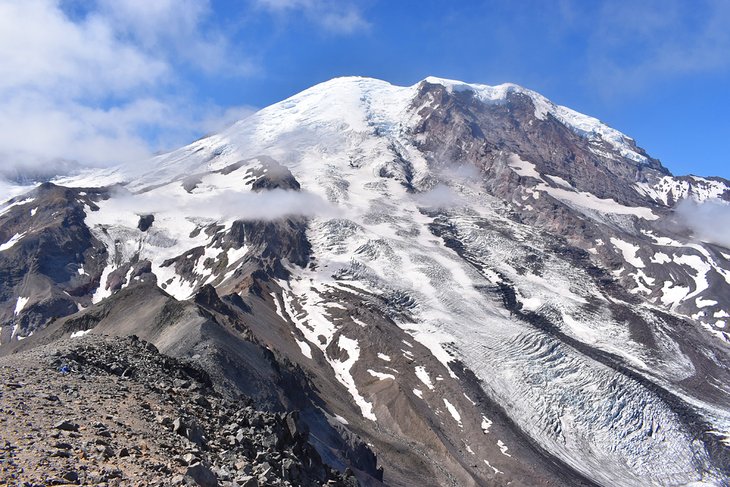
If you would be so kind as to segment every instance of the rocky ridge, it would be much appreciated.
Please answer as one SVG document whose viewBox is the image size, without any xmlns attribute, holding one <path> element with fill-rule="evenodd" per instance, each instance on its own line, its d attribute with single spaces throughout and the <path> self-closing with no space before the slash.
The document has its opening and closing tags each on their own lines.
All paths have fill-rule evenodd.
<svg viewBox="0 0 730 487">
<path fill-rule="evenodd" d="M 308 442 L 309 431 L 296 413 L 267 413 L 255 409 L 248 398 L 229 399 L 216 392 L 208 375 L 192 362 L 161 355 L 154 346 L 135 337 L 113 337 L 90 335 L 64 340 L 20 355 L 0 358 L 0 427 L 3 431 L 0 458 L 0 476 L 6 484 L 29 486 L 54 485 L 246 486 L 359 486 L 355 476 L 337 473 L 323 463 L 319 455 Z"/>
</svg>

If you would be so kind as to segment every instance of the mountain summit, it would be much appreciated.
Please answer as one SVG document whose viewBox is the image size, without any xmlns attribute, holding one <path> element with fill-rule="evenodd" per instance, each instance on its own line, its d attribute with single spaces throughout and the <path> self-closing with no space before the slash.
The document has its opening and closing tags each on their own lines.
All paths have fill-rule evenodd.
<svg viewBox="0 0 730 487">
<path fill-rule="evenodd" d="M 161 353 L 197 362 L 223 397 L 246 396 L 259 409 L 282 413 L 297 410 L 311 434 L 309 440 L 327 465 L 344 472 L 348 467 L 363 485 L 722 485 L 730 475 L 730 332 L 730 248 L 696 238 L 682 208 L 689 201 L 730 201 L 730 183 L 719 178 L 675 177 L 625 134 L 516 85 L 485 86 L 430 77 L 407 88 L 368 78 L 335 78 L 262 110 L 221 132 L 147 161 L 56 180 L 6 202 L 0 210 L 0 354 L 21 353 L 86 333 L 119 336 L 135 335 L 154 344 Z"/>
</svg>

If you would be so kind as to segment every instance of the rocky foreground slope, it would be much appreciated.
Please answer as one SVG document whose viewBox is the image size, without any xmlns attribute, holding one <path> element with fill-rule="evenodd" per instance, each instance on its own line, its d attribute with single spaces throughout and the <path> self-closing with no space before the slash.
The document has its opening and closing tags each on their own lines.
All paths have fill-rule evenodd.
<svg viewBox="0 0 730 487">
<path fill-rule="evenodd" d="M 46 182 L 0 207 L 0 353 L 9 363 L 83 334 L 122 337 L 136 335 L 170 357 L 192 361 L 205 371 L 215 391 L 228 401 L 247 396 L 256 409 L 283 416 L 297 411 L 322 462 L 340 473 L 348 470 L 365 485 L 724 486 L 730 476 L 730 334 L 730 247 L 693 227 L 692 213 L 702 202 L 727 209 L 730 184 L 721 178 L 675 177 L 626 135 L 516 85 L 484 86 L 431 78 L 406 88 L 367 78 L 341 78 L 324 83 L 263 110 L 219 133 L 152 160 Z M 227 434 L 209 439 L 225 444 Z"/>
<path fill-rule="evenodd" d="M 251 406 L 251 399 L 241 396 L 232 401 L 215 392 L 210 377 L 195 364 L 161 355 L 154 346 L 135 337 L 122 338 L 91 335 L 40 347 L 21 355 L 0 359 L 0 429 L 2 436 L 0 447 L 0 474 L 5 484 L 36 486 L 56 485 L 243 486 L 360 485 L 355 477 L 338 473 L 323 463 L 318 453 L 309 443 L 309 431 L 296 413 L 280 414 L 262 412 Z"/>
</svg>

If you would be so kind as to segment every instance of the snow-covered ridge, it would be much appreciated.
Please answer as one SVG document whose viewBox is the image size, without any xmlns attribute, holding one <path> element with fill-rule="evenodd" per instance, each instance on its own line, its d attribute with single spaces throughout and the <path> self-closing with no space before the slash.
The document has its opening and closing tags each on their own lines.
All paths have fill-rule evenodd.
<svg viewBox="0 0 730 487">
<path fill-rule="evenodd" d="M 679 177 L 665 176 L 653 185 L 642 183 L 637 183 L 637 188 L 643 193 L 655 200 L 663 203 L 667 205 L 678 202 L 685 199 L 691 199 L 697 202 L 702 202 L 707 200 L 720 198 L 726 193 L 730 191 L 730 187 L 725 180 L 717 179 L 711 179 L 695 176 Z"/>
<path fill-rule="evenodd" d="M 622 156 L 637 163 L 646 162 L 646 157 L 636 151 L 633 139 L 593 117 L 582 114 L 564 106 L 555 104 L 541 94 L 512 83 L 506 83 L 494 86 L 468 83 L 434 77 L 428 77 L 424 81 L 428 83 L 441 85 L 452 91 L 472 91 L 482 102 L 491 103 L 504 101 L 510 93 L 519 93 L 530 97 L 535 107 L 535 116 L 542 121 L 550 114 L 564 125 L 592 142 L 600 143 L 602 141 L 606 142 Z"/>
<path fill-rule="evenodd" d="M 638 152 L 631 138 L 593 118 L 556 104 L 534 91 L 509 83 L 493 86 L 429 77 L 411 86 L 397 86 L 381 80 L 363 77 L 340 77 L 323 82 L 259 111 L 251 116 L 236 123 L 223 132 L 197 141 L 175 151 L 157 156 L 150 160 L 109 169 L 91 171 L 82 175 L 58 179 L 57 184 L 76 187 L 113 184 L 135 181 L 128 189 L 138 191 L 151 186 L 168 183 L 176 177 L 219 169 L 242 158 L 267 154 L 287 164 L 287 153 L 281 153 L 283 137 L 290 139 L 285 146 L 288 152 L 301 148 L 299 139 L 308 140 L 303 134 L 327 132 L 339 140 L 329 140 L 329 146 L 345 143 L 352 146 L 361 145 L 374 131 L 379 135 L 395 135 L 417 120 L 412 103 L 423 83 L 439 84 L 453 91 L 472 90 L 484 103 L 494 103 L 506 100 L 509 93 L 521 93 L 530 97 L 535 107 L 535 117 L 543 120 L 550 114 L 561 123 L 589 141 L 595 153 L 609 157 L 619 155 L 637 163 L 645 163 L 646 157 Z M 606 144 L 616 153 L 605 151 Z"/>
</svg>

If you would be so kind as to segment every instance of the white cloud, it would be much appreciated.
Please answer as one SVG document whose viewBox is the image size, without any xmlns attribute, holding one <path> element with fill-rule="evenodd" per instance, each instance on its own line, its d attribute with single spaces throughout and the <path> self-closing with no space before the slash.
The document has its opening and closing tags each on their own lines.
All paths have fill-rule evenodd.
<svg viewBox="0 0 730 487">
<path fill-rule="evenodd" d="M 111 25 L 99 18 L 90 18 L 83 22 L 75 23 L 68 19 L 56 2 L 49 0 L 7 0 L 0 3 L 0 91 L 5 92 L 19 90 L 53 91 L 53 97 L 99 96 L 116 95 L 143 86 L 159 82 L 169 71 L 169 67 L 164 60 L 153 58 L 131 45 L 123 43 L 116 39 Z"/>
<path fill-rule="evenodd" d="M 237 121 L 242 120 L 253 114 L 257 109 L 254 107 L 245 105 L 223 108 L 214 106 L 210 108 L 201 121 L 201 128 L 207 133 L 214 133 L 219 132 L 228 127 Z"/>
<path fill-rule="evenodd" d="M 353 7 L 340 11 L 333 11 L 325 12 L 319 17 L 321 25 L 327 30 L 334 33 L 348 34 L 367 29 L 370 25 L 362 16 L 360 12 Z"/>
<path fill-rule="evenodd" d="M 698 203 L 689 199 L 685 199 L 676 207 L 676 213 L 682 223 L 691 229 L 695 237 L 703 241 L 717 244 L 730 249 L 730 203 L 720 200 L 709 200 L 702 203 Z"/>
<path fill-rule="evenodd" d="M 278 189 L 255 192 L 226 191 L 214 194 L 209 193 L 186 195 L 182 198 L 160 194 L 156 192 L 133 194 L 119 192 L 105 204 L 105 210 L 115 213 L 153 214 L 169 212 L 172 207 L 176 213 L 185 214 L 187 218 L 209 218 L 217 220 L 231 218 L 242 220 L 274 220 L 294 216 L 314 217 L 319 216 L 334 217 L 339 216 L 338 209 L 317 195 L 309 192 Z"/>
<path fill-rule="evenodd" d="M 616 2 L 604 1 L 594 10 L 591 3 L 563 0 L 563 18 L 577 28 L 585 29 L 588 40 L 586 53 L 590 78 L 598 90 L 610 95 L 621 91 L 638 92 L 666 76 L 684 76 L 730 69 L 730 28 L 730 2 L 719 0 L 703 0 L 695 2 L 686 2 L 679 0 L 640 0 L 629 2 Z"/>
<path fill-rule="evenodd" d="M 232 57 L 234 51 L 227 38 L 221 31 L 203 27 L 204 23 L 213 14 L 209 0 L 97 0 L 99 7 L 98 15 L 113 22 L 118 32 L 125 35 L 145 50 L 169 50 L 178 60 L 182 60 L 206 72 L 222 75 L 241 74 L 250 74 L 256 70 L 250 62 Z"/>
<path fill-rule="evenodd" d="M 4 162 L 4 175 L 26 171 L 33 173 L 68 167 L 67 161 L 75 160 L 85 165 L 106 165 L 144 158 L 156 150 L 170 148 L 189 141 L 203 131 L 219 127 L 213 122 L 230 118 L 235 113 L 216 106 L 195 104 L 185 95 L 187 88 L 180 72 L 181 63 L 200 72 L 222 76 L 241 75 L 249 72 L 250 64 L 238 59 L 222 32 L 208 22 L 211 11 L 207 0 L 98 0 L 94 2 L 77 2 L 83 10 L 71 14 L 62 0 L 0 0 L 0 146 L 0 157 Z"/>
<path fill-rule="evenodd" d="M 320 26 L 324 31 L 335 34 L 352 34 L 356 32 L 366 30 L 370 27 L 370 23 L 365 19 L 361 10 L 354 2 L 347 0 L 255 0 L 255 4 L 264 9 L 281 16 L 286 15 L 298 15 L 303 14 L 308 21 Z"/>
<path fill-rule="evenodd" d="M 463 198 L 446 185 L 440 183 L 430 190 L 426 192 L 416 194 L 413 197 L 417 204 L 426 208 L 441 209 L 447 209 L 464 205 L 465 203 Z"/>
</svg>

